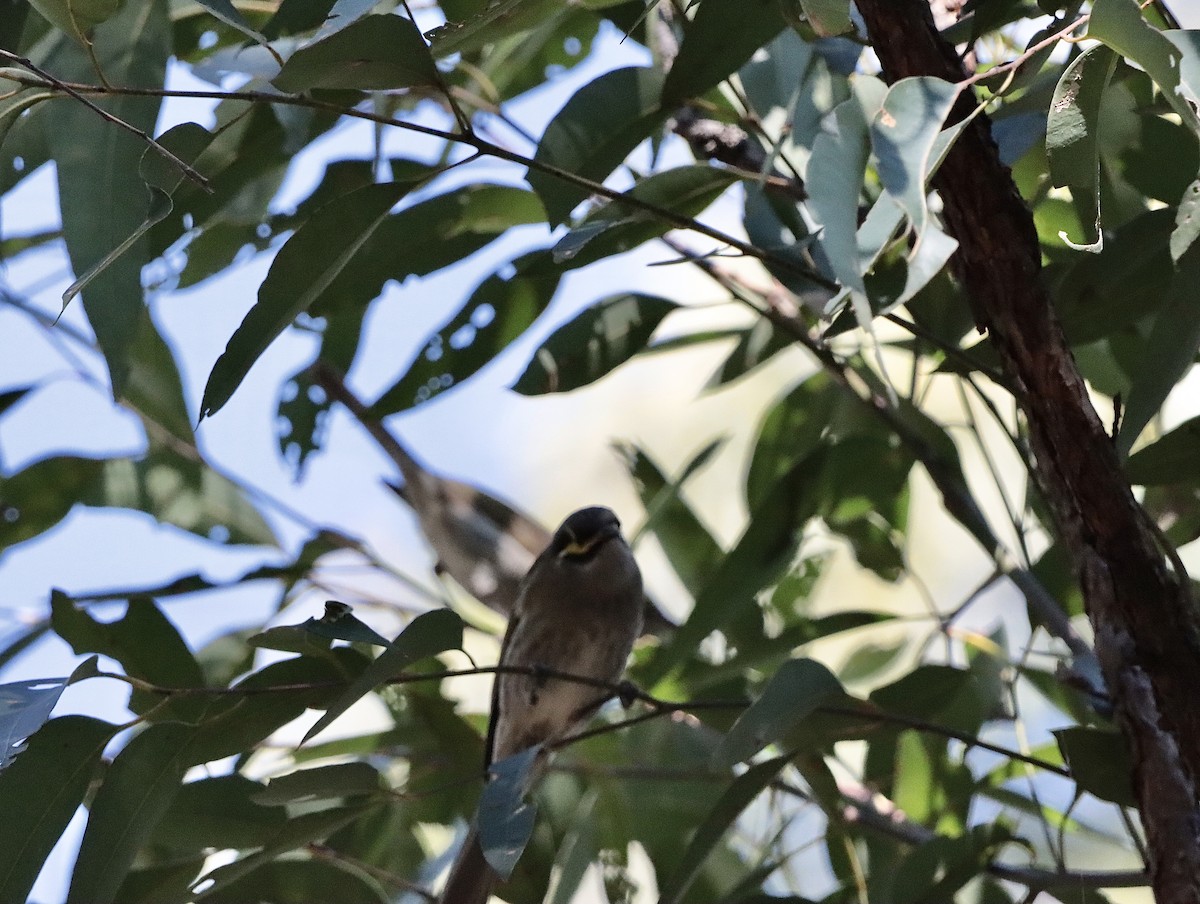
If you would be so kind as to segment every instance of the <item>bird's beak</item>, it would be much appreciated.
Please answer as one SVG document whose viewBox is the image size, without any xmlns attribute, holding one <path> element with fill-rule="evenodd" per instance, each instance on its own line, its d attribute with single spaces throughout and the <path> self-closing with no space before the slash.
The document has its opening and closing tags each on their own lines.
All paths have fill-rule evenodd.
<svg viewBox="0 0 1200 904">
<path fill-rule="evenodd" d="M 604 528 L 586 539 L 580 540 L 573 540 L 558 553 L 560 558 L 586 555 L 599 545 L 612 538 L 620 536 L 620 530 L 618 526 L 612 525 Z"/>
</svg>

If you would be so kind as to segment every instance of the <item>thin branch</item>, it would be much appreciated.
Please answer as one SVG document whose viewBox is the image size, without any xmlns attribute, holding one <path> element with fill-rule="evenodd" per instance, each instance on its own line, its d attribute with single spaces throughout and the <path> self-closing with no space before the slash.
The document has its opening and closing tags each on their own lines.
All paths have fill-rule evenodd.
<svg viewBox="0 0 1200 904">
<path fill-rule="evenodd" d="M 471 147 L 481 154 L 510 162 L 544 174 L 598 196 L 648 214 L 673 227 L 697 232 L 738 251 L 742 255 L 764 261 L 804 278 L 829 291 L 837 291 L 836 282 L 784 255 L 777 254 L 668 209 L 537 159 L 528 157 L 471 133 L 462 134 L 422 125 L 385 115 L 306 97 L 278 94 L 262 91 L 245 91 L 152 89 L 128 86 L 112 86 L 18 78 L 17 82 L 61 90 L 74 96 L 133 96 L 194 98 L 224 100 L 244 100 L 252 102 L 302 107 L 365 120 Z"/>
<path fill-rule="evenodd" d="M 63 92 L 84 105 L 105 120 L 134 134 L 180 170 L 182 174 L 196 184 L 207 193 L 212 194 L 213 190 L 208 179 L 141 129 L 110 113 L 90 100 L 75 86 L 59 79 L 37 65 L 27 58 L 0 48 L 0 57 L 25 67 L 37 76 L 38 80 L 21 81 L 21 83 L 33 86 L 51 88 Z M 100 93 L 116 93 L 111 87 L 105 85 Z"/>
</svg>

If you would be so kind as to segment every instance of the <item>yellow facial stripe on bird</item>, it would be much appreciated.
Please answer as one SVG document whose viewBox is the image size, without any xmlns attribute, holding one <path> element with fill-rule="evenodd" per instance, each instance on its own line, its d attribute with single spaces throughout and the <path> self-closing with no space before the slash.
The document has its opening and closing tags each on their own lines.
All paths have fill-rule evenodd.
<svg viewBox="0 0 1200 904">
<path fill-rule="evenodd" d="M 574 539 L 565 546 L 559 553 L 559 557 L 580 556 L 586 555 L 595 545 L 600 538 L 599 536 L 594 536 L 582 541 Z"/>
</svg>

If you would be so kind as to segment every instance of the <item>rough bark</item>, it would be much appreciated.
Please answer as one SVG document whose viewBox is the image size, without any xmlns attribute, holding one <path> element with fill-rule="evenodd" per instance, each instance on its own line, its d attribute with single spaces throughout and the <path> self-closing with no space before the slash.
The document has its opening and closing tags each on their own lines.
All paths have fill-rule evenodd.
<svg viewBox="0 0 1200 904">
<path fill-rule="evenodd" d="M 937 174 L 934 185 L 943 199 L 945 223 L 961 245 L 954 261 L 980 327 L 988 330 L 1014 385 L 1026 419 L 1039 483 L 1075 564 L 1095 634 L 1097 654 L 1136 765 L 1133 783 L 1151 853 L 1150 871 L 1155 895 L 1160 904 L 1200 904 L 1200 805 L 1196 794 L 1200 771 L 1200 704 L 1196 695 L 1200 645 L 1188 583 L 1169 569 L 1150 523 L 1133 496 L 1115 450 L 1092 406 L 1041 279 L 1040 252 L 1032 218 L 998 155 L 987 118 L 981 115 L 965 130 Z M 956 82 L 966 77 L 953 49 L 936 33 L 926 0 L 856 0 L 887 81 L 925 74 Z M 969 91 L 953 115 L 961 117 L 975 107 Z"/>
</svg>

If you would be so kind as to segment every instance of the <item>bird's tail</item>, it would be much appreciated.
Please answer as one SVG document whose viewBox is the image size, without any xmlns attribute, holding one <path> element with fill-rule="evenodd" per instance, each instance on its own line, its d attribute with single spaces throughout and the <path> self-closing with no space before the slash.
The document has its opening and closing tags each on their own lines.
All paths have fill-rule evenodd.
<svg viewBox="0 0 1200 904">
<path fill-rule="evenodd" d="M 472 826 L 451 868 L 448 879 L 439 899 L 439 904 L 486 904 L 498 876 L 485 859 L 478 837 L 477 829 Z"/>
</svg>

